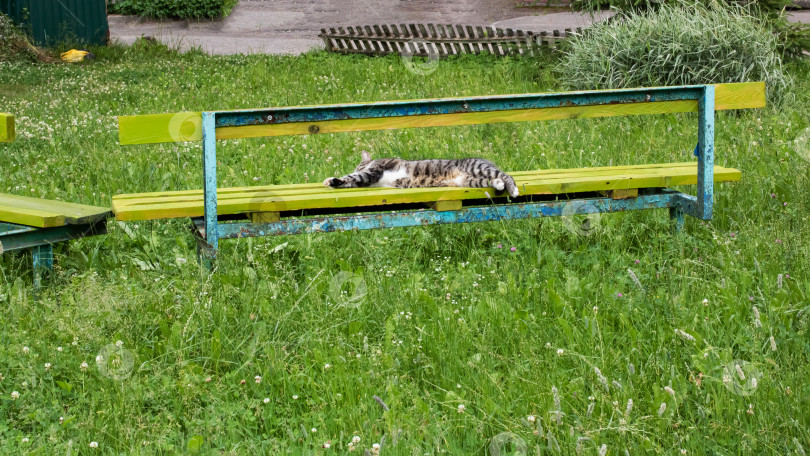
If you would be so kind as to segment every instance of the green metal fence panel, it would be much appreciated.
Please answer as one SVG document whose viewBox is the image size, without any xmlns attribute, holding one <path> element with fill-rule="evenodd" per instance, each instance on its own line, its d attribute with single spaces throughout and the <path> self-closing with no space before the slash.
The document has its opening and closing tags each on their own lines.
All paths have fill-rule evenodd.
<svg viewBox="0 0 810 456">
<path fill-rule="evenodd" d="M 0 0 L 0 11 L 8 15 L 16 22 L 22 25 L 31 35 L 35 44 L 47 46 L 65 42 L 106 45 L 109 34 L 105 0 Z"/>
</svg>

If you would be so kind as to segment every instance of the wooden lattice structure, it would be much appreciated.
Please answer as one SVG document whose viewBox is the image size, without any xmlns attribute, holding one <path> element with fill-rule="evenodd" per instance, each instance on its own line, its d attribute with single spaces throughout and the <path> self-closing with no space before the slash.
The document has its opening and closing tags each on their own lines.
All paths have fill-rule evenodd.
<svg viewBox="0 0 810 456">
<path fill-rule="evenodd" d="M 453 55 L 487 53 L 500 56 L 529 54 L 536 46 L 547 46 L 556 47 L 562 40 L 582 32 L 581 28 L 536 33 L 528 31 L 467 25 L 439 24 L 384 24 L 375 25 L 340 27 L 321 30 L 319 37 L 323 40 L 328 51 L 345 54 L 356 54 L 377 55 L 396 54 L 434 58 L 442 58 Z"/>
</svg>

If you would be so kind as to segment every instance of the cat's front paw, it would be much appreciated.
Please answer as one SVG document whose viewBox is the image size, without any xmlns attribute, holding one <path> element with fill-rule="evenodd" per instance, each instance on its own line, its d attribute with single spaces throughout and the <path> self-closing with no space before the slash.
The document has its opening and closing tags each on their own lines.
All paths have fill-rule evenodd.
<svg viewBox="0 0 810 456">
<path fill-rule="evenodd" d="M 342 182 L 339 178 L 335 178 L 331 177 L 326 179 L 325 179 L 323 183 L 324 186 L 329 187 L 336 188 L 342 186 Z"/>
</svg>

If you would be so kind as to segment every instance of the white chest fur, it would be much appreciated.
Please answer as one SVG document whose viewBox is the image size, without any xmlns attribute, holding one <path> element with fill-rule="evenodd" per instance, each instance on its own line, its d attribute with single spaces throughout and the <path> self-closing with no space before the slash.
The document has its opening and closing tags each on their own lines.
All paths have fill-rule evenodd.
<svg viewBox="0 0 810 456">
<path fill-rule="evenodd" d="M 394 170 L 384 172 L 383 175 L 379 181 L 371 185 L 373 187 L 395 187 L 395 182 L 399 179 L 406 178 L 410 177 L 406 170 L 400 167 Z"/>
</svg>

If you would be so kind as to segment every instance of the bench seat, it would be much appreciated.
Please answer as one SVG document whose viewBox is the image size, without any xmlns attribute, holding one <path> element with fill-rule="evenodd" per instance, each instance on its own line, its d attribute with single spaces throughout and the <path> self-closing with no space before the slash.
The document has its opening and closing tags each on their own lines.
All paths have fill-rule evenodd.
<svg viewBox="0 0 810 456">
<path fill-rule="evenodd" d="M 492 188 L 467 188 L 451 187 L 400 189 L 390 188 L 369 188 L 329 189 L 319 183 L 223 188 L 217 190 L 217 213 L 221 215 L 325 209 L 353 208 L 357 207 L 488 199 L 497 196 Z M 697 183 L 697 162 L 635 165 L 626 166 L 522 171 L 510 173 L 517 183 L 521 196 L 669 187 L 680 185 L 692 185 Z M 113 197 L 113 211 L 117 220 L 128 221 L 204 216 L 204 190 L 179 191 L 117 195 Z M 714 182 L 740 181 L 741 175 L 739 170 L 714 165 Z"/>
<path fill-rule="evenodd" d="M 90 224 L 107 218 L 111 211 L 109 207 L 100 207 L 36 198 L 6 194 L 0 194 L 0 222 L 22 225 L 39 228 L 49 228 L 70 225 L 79 225 Z"/>
</svg>

